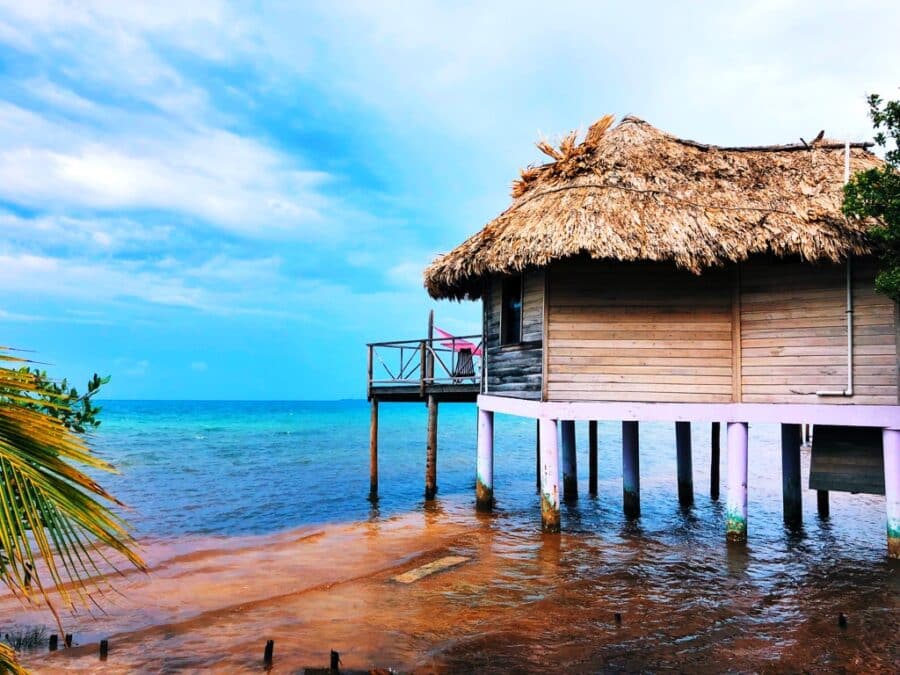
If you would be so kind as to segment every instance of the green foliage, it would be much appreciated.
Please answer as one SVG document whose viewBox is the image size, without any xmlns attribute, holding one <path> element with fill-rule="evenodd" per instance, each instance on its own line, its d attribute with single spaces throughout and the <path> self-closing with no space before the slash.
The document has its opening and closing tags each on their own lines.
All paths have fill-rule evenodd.
<svg viewBox="0 0 900 675">
<path fill-rule="evenodd" d="M 74 609 L 75 602 L 96 604 L 97 579 L 104 573 L 101 563 L 114 573 L 118 569 L 108 555 L 114 552 L 139 569 L 146 569 L 125 523 L 111 506 L 122 505 L 85 470 L 114 471 L 113 467 L 92 453 L 84 440 L 84 432 L 100 424 L 91 399 L 105 381 L 96 376 L 90 380 L 86 394 L 80 395 L 65 382 L 51 382 L 43 372 L 30 369 L 26 360 L 0 349 L 0 585 L 5 585 L 15 597 L 26 603 L 40 600 L 53 613 L 63 633 L 55 599 Z M 12 649 L 0 642 L 0 673 L 17 669 Z"/>
<path fill-rule="evenodd" d="M 21 368 L 22 373 L 33 376 L 40 391 L 36 402 L 30 404 L 33 409 L 39 409 L 51 416 L 62 421 L 65 426 L 76 433 L 84 433 L 90 429 L 95 429 L 100 426 L 101 422 L 98 416 L 102 408 L 93 405 L 91 400 L 103 386 L 111 380 L 108 376 L 103 378 L 95 373 L 87 384 L 87 392 L 81 396 L 75 387 L 69 387 L 67 379 L 57 382 L 50 380 L 45 370 Z"/>
<path fill-rule="evenodd" d="M 883 102 L 879 95 L 871 95 L 868 99 L 870 114 L 876 132 L 875 142 L 885 149 L 886 164 L 882 167 L 856 173 L 844 188 L 843 213 L 849 217 L 872 218 L 878 223 L 871 228 L 869 234 L 880 248 L 880 265 L 875 284 L 878 291 L 900 302 L 900 101 Z"/>
</svg>

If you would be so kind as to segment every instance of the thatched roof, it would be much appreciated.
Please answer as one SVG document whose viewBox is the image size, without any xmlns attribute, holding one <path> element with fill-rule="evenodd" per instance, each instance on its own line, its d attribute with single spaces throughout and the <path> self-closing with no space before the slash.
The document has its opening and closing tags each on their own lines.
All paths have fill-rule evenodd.
<svg viewBox="0 0 900 675">
<path fill-rule="evenodd" d="M 845 143 L 822 138 L 791 145 L 756 147 L 719 147 L 676 138 L 639 119 L 628 116 L 612 129 L 609 115 L 593 125 L 580 145 L 573 132 L 556 148 L 541 142 L 538 147 L 555 161 L 524 170 L 513 186 L 512 206 L 455 249 L 437 258 L 425 271 L 425 285 L 432 298 L 479 298 L 486 276 L 512 273 L 583 253 L 597 259 L 669 261 L 698 274 L 707 267 L 745 260 L 752 254 L 771 252 L 779 256 L 798 255 L 807 260 L 841 261 L 845 256 L 872 253 L 865 231 L 871 223 L 847 219 L 841 214 Z M 851 172 L 881 164 L 863 143 L 851 144 Z"/>
</svg>

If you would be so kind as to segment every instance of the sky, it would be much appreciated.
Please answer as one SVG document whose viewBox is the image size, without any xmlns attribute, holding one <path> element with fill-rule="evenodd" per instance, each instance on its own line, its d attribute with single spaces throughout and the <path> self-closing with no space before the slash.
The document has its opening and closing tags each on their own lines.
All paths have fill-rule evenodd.
<svg viewBox="0 0 900 675">
<path fill-rule="evenodd" d="M 422 270 L 436 255 L 451 249 L 508 206 L 510 185 L 520 168 L 542 160 L 533 142 L 586 127 L 606 113 L 636 115 L 678 136 L 719 144 L 795 142 L 824 130 L 832 138 L 870 139 L 865 94 L 900 97 L 900 4 L 893 2 L 660 2 L 342 2 L 100 1 L 0 0 L 0 345 L 26 349 L 54 375 L 80 382 L 95 372 L 111 376 L 104 398 L 147 399 L 328 399 L 365 397 L 366 342 L 423 337 L 429 309 L 435 309 L 437 325 L 455 334 L 480 333 L 480 305 L 430 300 L 422 287 Z"/>
</svg>

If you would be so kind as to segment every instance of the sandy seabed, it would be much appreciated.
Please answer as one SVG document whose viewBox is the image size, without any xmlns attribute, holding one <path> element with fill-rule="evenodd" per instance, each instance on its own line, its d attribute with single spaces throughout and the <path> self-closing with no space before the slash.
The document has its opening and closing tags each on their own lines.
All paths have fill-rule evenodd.
<svg viewBox="0 0 900 675">
<path fill-rule="evenodd" d="M 499 516 L 477 516 L 466 508 L 436 506 L 404 516 L 243 538 L 185 538 L 172 542 L 147 542 L 144 553 L 152 568 L 148 575 L 133 571 L 110 579 L 116 590 L 100 599 L 106 612 L 65 617 L 66 629 L 75 635 L 75 649 L 26 654 L 23 662 L 36 673 L 75 670 L 98 672 L 262 671 L 265 640 L 275 640 L 274 672 L 291 673 L 310 666 L 327 666 L 330 649 L 339 651 L 344 669 L 382 668 L 408 672 L 582 672 L 651 670 L 769 672 L 826 671 L 891 672 L 899 661 L 896 567 L 884 567 L 870 588 L 800 589 L 805 573 L 784 569 L 784 578 L 759 584 L 750 552 L 728 552 L 705 571 L 687 551 L 667 550 L 651 537 L 619 535 L 607 541 L 583 534 L 541 535 L 537 527 L 509 530 Z M 395 575 L 447 555 L 468 556 L 469 562 L 404 586 L 392 580 Z M 47 611 L 22 609 L 11 597 L 1 596 L 0 613 L 22 625 L 47 624 Z M 833 608 L 840 606 L 849 616 L 848 628 L 837 627 Z M 97 642 L 109 638 L 109 658 L 99 662 Z M 716 581 L 703 588 L 704 574 Z"/>
</svg>

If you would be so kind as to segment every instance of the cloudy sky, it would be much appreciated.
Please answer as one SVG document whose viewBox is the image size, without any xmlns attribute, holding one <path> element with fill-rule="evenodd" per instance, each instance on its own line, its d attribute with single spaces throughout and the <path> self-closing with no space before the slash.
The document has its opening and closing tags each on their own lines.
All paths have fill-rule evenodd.
<svg viewBox="0 0 900 675">
<path fill-rule="evenodd" d="M 437 253 L 448 250 L 507 206 L 510 183 L 522 166 L 541 159 L 533 141 L 587 125 L 605 113 L 638 115 L 677 135 L 723 144 L 790 142 L 825 129 L 830 137 L 870 138 L 864 98 L 870 91 L 900 97 L 900 6 L 895 2 L 790 2 L 725 3 L 489 2 L 263 2 L 232 4 L 210 0 L 133 2 L 0 1 L 0 344 L 33 349 L 54 373 L 82 380 L 95 371 L 113 376 L 105 395 L 116 398 L 363 398 L 366 341 L 420 337 L 432 305 L 439 325 L 455 333 L 477 332 L 481 322 L 474 304 L 431 303 L 422 289 L 421 270 Z"/>
</svg>

